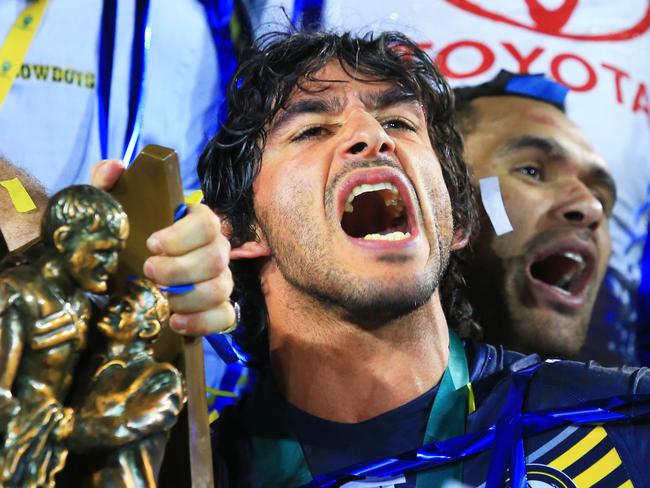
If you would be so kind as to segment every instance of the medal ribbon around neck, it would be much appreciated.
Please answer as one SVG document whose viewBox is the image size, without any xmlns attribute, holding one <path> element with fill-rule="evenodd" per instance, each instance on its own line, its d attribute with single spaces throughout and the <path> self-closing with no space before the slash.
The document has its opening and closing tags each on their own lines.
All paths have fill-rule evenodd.
<svg viewBox="0 0 650 488">
<path fill-rule="evenodd" d="M 145 86 L 145 70 L 147 57 L 150 45 L 151 31 L 149 25 L 149 0 L 135 0 L 134 29 L 131 53 L 131 71 L 129 89 L 129 108 L 122 154 L 118 155 L 129 165 L 132 161 L 140 135 L 142 120 L 142 103 Z M 99 56 L 99 71 L 97 91 L 98 97 L 98 114 L 100 149 L 102 159 L 106 159 L 110 156 L 108 151 L 109 137 L 109 114 L 115 43 L 116 30 L 117 0 L 104 0 L 101 21 Z"/>
<path fill-rule="evenodd" d="M 297 486 L 305 484 L 312 486 L 339 486 L 334 484 L 323 485 L 312 482 L 313 477 L 310 471 L 301 446 L 290 425 L 285 401 L 269 380 L 270 385 L 262 393 L 267 410 L 260 421 L 263 435 L 254 435 L 252 439 L 256 475 L 263 487 L 280 486 Z M 429 415 L 423 442 L 426 444 L 464 435 L 467 414 L 473 411 L 474 405 L 466 356 L 462 343 L 456 334 L 449 330 L 449 359 Z M 443 481 L 451 478 L 460 480 L 462 476 L 462 463 L 456 464 L 417 474 L 416 488 L 421 488 L 433 486 L 441 486 Z M 356 472 L 355 478 L 364 476 L 364 472 Z"/>
<path fill-rule="evenodd" d="M 18 17 L 12 26 L 0 50 L 0 106 L 1 108 L 8 94 L 23 63 L 24 58 L 34 38 L 46 10 L 49 0 L 35 0 L 29 2 Z"/>
</svg>

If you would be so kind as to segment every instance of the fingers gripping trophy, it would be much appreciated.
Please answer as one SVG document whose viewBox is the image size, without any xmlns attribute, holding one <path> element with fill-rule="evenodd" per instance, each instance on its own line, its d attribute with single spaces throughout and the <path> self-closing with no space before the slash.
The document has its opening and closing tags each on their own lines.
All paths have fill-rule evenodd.
<svg viewBox="0 0 650 488">
<path fill-rule="evenodd" d="M 151 345 L 168 313 L 166 300 L 153 283 L 140 281 L 126 290 L 124 297 L 114 299 L 132 311 L 128 327 L 133 333 L 119 329 L 127 321 L 118 319 L 115 327 L 104 326 L 108 344 L 104 356 L 107 360 L 92 377 L 80 408 L 76 411 L 66 401 L 76 377 L 79 360 L 87 345 L 89 326 L 92 322 L 89 294 L 107 293 L 109 276 L 117 269 L 119 252 L 124 248 L 129 231 L 128 219 L 120 204 L 107 193 L 87 185 L 68 187 L 52 197 L 43 217 L 42 228 L 42 251 L 24 264 L 3 271 L 0 278 L 0 486 L 8 487 L 55 486 L 55 475 L 64 468 L 68 450 L 92 446 L 112 453 L 112 457 L 123 455 L 127 444 L 140 453 L 146 442 L 133 442 L 169 429 L 185 400 L 181 374 L 170 366 L 160 367 L 151 358 Z M 157 378 L 167 390 L 143 402 L 142 396 Z M 101 323 L 110 324 L 115 321 L 115 303 Z M 115 406 L 112 411 L 105 408 L 116 398 L 120 399 L 121 410 Z M 120 378 L 120 383 L 108 380 L 107 372 Z M 130 425 L 143 425 L 147 428 L 132 429 L 124 436 Z M 133 386 L 139 381 L 147 386 L 143 390 Z M 103 405 L 104 411 L 98 412 L 98 405 Z M 149 478 L 149 486 L 156 482 Z"/>
</svg>

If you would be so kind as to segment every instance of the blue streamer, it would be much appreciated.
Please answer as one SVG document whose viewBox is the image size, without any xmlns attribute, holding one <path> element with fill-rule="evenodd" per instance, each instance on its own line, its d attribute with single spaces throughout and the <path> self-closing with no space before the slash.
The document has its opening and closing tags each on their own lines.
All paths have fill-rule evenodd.
<svg viewBox="0 0 650 488">
<path fill-rule="evenodd" d="M 523 403 L 530 379 L 542 364 L 541 362 L 513 373 L 511 384 L 500 417 L 495 426 L 495 440 L 491 463 L 485 488 L 499 488 L 503 486 L 503 482 L 509 466 L 511 468 L 512 486 L 518 488 L 526 488 L 526 473 L 522 434 L 522 413 Z"/>
<path fill-rule="evenodd" d="M 322 18 L 323 0 L 295 0 L 292 17 L 292 25 L 297 27 L 300 30 L 317 30 L 322 28 Z"/>
<path fill-rule="evenodd" d="M 98 96 L 98 108 L 99 134 L 101 155 L 102 159 L 108 159 L 108 120 L 110 96 L 112 77 L 115 39 L 117 0 L 104 0 L 101 19 L 98 84 L 97 92 Z"/>
<path fill-rule="evenodd" d="M 246 365 L 250 364 L 250 356 L 243 351 L 232 336 L 238 332 L 236 331 L 232 334 L 214 334 L 206 336 L 208 342 L 220 358 L 227 364 L 238 363 L 242 365 Z"/>
<path fill-rule="evenodd" d="M 240 362 L 233 362 L 228 365 L 219 385 L 219 390 L 231 392 L 236 395 L 237 385 L 245 368 Z M 215 411 L 221 413 L 226 406 L 236 403 L 237 398 L 223 395 L 217 395 L 210 407 L 209 412 Z"/>
<path fill-rule="evenodd" d="M 237 57 L 230 29 L 230 25 L 234 10 L 234 0 L 200 0 L 204 7 L 210 28 L 217 55 L 217 63 L 219 67 L 219 86 L 220 90 L 219 97 L 223 104 L 219 114 L 220 123 L 224 121 L 228 110 L 225 106 L 225 97 L 229 83 L 234 74 L 237 67 Z"/>
<path fill-rule="evenodd" d="M 503 420 L 503 415 L 497 423 L 483 431 L 468 434 L 447 440 L 428 444 L 419 449 L 396 456 L 368 463 L 362 463 L 332 473 L 319 476 L 303 487 L 309 488 L 339 486 L 345 482 L 363 479 L 367 477 L 388 478 L 405 475 L 456 462 L 490 449 L 496 449 L 496 433 L 499 421 Z M 610 423 L 638 421 L 650 419 L 650 394 L 617 396 L 585 402 L 566 408 L 523 413 L 520 417 L 521 438 L 539 433 L 568 424 L 595 426 Z M 525 466 L 512 469 L 519 478 L 513 478 L 512 486 L 525 486 Z M 516 453 L 523 455 L 523 442 L 517 442 Z M 507 486 L 503 477 L 498 486 Z M 525 385 L 526 381 L 520 381 L 518 388 Z"/>
<path fill-rule="evenodd" d="M 180 294 L 189 292 L 195 289 L 195 285 L 191 283 L 187 284 L 175 285 L 164 287 L 159 287 L 160 291 L 175 294 Z"/>
<path fill-rule="evenodd" d="M 142 101 L 144 89 L 144 76 L 146 61 L 146 56 L 149 48 L 150 32 L 148 22 L 149 14 L 149 0 L 136 0 L 134 35 L 132 46 L 130 87 L 129 96 L 129 110 L 122 154 L 120 155 L 127 164 L 131 162 L 141 132 L 142 110 Z M 107 159 L 109 155 L 108 147 L 109 137 L 109 116 L 111 89 L 114 59 L 116 28 L 117 0 L 104 0 L 101 21 L 98 78 L 98 115 L 100 150 L 102 159 Z"/>
<path fill-rule="evenodd" d="M 174 222 L 175 222 L 186 216 L 188 211 L 188 207 L 186 203 L 181 203 L 176 209 L 174 213 L 174 219 L 173 217 Z"/>
<path fill-rule="evenodd" d="M 129 98 L 129 112 L 124 142 L 123 160 L 129 165 L 132 161 L 136 146 L 140 136 L 142 119 L 142 101 L 145 84 L 145 77 L 146 59 L 150 45 L 149 8 L 149 0 L 136 0 L 135 23 L 133 40 L 132 45 L 131 72 Z"/>
</svg>

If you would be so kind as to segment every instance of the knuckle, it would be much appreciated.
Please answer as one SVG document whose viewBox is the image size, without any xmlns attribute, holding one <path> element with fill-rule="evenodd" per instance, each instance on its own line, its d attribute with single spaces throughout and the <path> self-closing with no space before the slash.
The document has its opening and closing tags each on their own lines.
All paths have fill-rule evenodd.
<svg viewBox="0 0 650 488">
<path fill-rule="evenodd" d="M 212 276 L 217 276 L 223 273 L 228 267 L 228 258 L 227 254 L 222 253 L 219 249 L 212 249 L 208 258 L 208 262 L 210 263 L 210 271 L 212 272 Z"/>
<path fill-rule="evenodd" d="M 186 330 L 187 334 L 195 336 L 203 336 L 209 334 L 206 318 L 204 313 L 196 313 L 188 316 L 187 325 Z"/>
<path fill-rule="evenodd" d="M 213 215 L 201 215 L 201 223 L 204 234 L 205 239 L 209 241 L 216 240 L 221 233 L 220 230 L 220 226 L 217 218 Z"/>
<path fill-rule="evenodd" d="M 164 229 L 156 232 L 156 240 L 157 238 L 162 254 L 166 254 L 170 253 L 173 249 L 173 241 L 170 235 L 170 229 Z"/>
<path fill-rule="evenodd" d="M 169 294 L 168 299 L 170 308 L 173 312 L 180 313 L 189 313 L 194 312 L 194 305 L 195 301 L 191 297 L 183 295 L 179 295 Z"/>
<path fill-rule="evenodd" d="M 225 257 L 228 257 L 230 253 L 231 249 L 231 244 L 229 240 L 222 234 L 220 234 L 218 244 L 220 247 Z"/>
<path fill-rule="evenodd" d="M 186 270 L 184 268 L 183 261 L 178 259 L 170 258 L 164 258 L 160 260 L 160 265 L 159 272 L 156 273 L 156 277 L 162 282 L 167 285 L 177 284 L 178 278 L 187 274 Z"/>
<path fill-rule="evenodd" d="M 233 285 L 232 280 L 221 278 L 215 280 L 212 289 L 212 293 L 210 293 L 214 305 L 220 304 L 222 302 L 227 301 L 231 294 L 233 289 Z"/>
<path fill-rule="evenodd" d="M 222 301 L 222 290 L 219 285 L 211 282 L 215 280 L 211 280 L 200 292 L 200 300 L 202 304 L 203 309 L 213 308 L 219 306 Z"/>
</svg>

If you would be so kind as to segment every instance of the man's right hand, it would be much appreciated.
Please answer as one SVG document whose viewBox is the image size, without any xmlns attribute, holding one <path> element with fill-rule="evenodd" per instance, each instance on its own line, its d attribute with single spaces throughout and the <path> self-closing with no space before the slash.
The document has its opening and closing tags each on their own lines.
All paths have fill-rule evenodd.
<svg viewBox="0 0 650 488">
<path fill-rule="evenodd" d="M 170 324 L 173 330 L 185 335 L 205 335 L 222 332 L 232 326 L 235 321 L 235 311 L 229 300 L 233 287 L 233 279 L 229 267 L 230 243 L 223 234 L 220 220 L 206 205 L 189 205 L 187 215 L 170 226 L 152 234 L 147 241 L 147 246 L 152 255 L 144 264 L 144 274 L 159 285 L 168 286 L 190 283 L 195 285 L 194 290 L 181 294 L 170 294 L 168 298 L 172 313 Z M 91 172 L 91 184 L 104 190 L 110 190 L 125 170 L 124 166 L 120 160 L 105 160 L 96 164 Z"/>
</svg>

